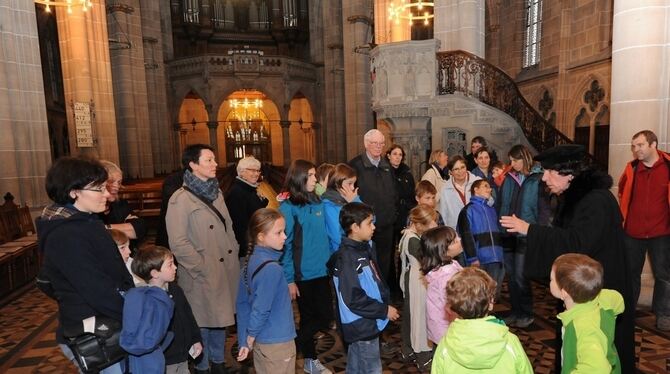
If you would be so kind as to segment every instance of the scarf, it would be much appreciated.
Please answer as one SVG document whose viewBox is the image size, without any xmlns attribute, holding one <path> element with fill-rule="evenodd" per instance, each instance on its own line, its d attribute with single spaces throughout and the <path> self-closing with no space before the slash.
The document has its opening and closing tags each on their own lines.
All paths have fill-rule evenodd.
<svg viewBox="0 0 670 374">
<path fill-rule="evenodd" d="M 189 188 L 196 194 L 212 202 L 217 198 L 220 190 L 218 184 L 218 180 L 215 178 L 208 179 L 207 181 L 203 181 L 199 178 L 194 175 L 191 171 L 187 170 L 184 173 L 184 184 Z"/>
</svg>

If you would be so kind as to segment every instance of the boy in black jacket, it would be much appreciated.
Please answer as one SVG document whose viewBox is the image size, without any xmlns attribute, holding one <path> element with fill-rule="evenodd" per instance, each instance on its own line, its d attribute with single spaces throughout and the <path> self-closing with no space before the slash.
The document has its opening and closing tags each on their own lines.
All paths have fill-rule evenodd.
<svg viewBox="0 0 670 374">
<path fill-rule="evenodd" d="M 390 320 L 394 321 L 400 317 L 397 310 L 389 304 L 389 290 L 381 276 L 375 260 L 376 256 L 375 250 L 369 244 L 374 232 L 373 212 L 371 207 L 362 203 L 353 202 L 345 205 L 341 210 L 339 219 L 347 237 L 342 239 L 339 250 L 332 255 L 327 265 L 334 282 L 338 298 L 338 306 L 343 338 L 348 345 L 347 373 L 381 373 L 382 370 L 378 337 Z"/>
</svg>

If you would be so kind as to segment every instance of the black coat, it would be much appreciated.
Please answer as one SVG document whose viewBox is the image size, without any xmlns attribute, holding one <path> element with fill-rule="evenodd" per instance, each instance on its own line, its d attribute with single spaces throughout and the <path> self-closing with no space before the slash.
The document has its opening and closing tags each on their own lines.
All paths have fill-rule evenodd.
<svg viewBox="0 0 670 374">
<path fill-rule="evenodd" d="M 166 365 L 170 365 L 180 363 L 188 360 L 188 352 L 191 346 L 196 343 L 202 341 L 199 327 L 192 312 L 190 305 L 187 300 L 183 291 L 174 281 L 168 284 L 168 292 L 174 302 L 174 311 L 173 318 L 168 329 L 174 333 L 174 338 L 164 353 L 165 357 Z"/>
<path fill-rule="evenodd" d="M 617 318 L 615 341 L 622 365 L 622 373 L 634 373 L 634 315 L 636 304 L 632 298 L 630 283 L 630 276 L 626 271 L 626 249 L 624 243 L 624 232 L 622 226 L 622 218 L 617 201 L 609 190 L 612 185 L 612 178 L 602 171 L 587 170 L 573 179 L 568 189 L 560 196 L 558 208 L 554 218 L 553 227 L 531 224 L 528 233 L 527 250 L 525 258 L 525 274 L 530 277 L 548 279 L 553 261 L 561 254 L 572 252 L 585 254 L 600 262 L 604 270 L 604 287 L 619 291 L 625 300 L 625 312 Z"/>
<path fill-rule="evenodd" d="M 415 192 L 415 183 L 414 178 L 407 164 L 401 163 L 397 169 L 392 167 L 391 170 L 395 181 L 396 189 L 398 193 L 398 200 L 396 201 L 397 217 L 395 224 L 395 229 L 397 230 L 405 228 L 409 212 L 416 205 Z"/>
<path fill-rule="evenodd" d="M 390 227 L 396 222 L 397 210 L 396 205 L 397 197 L 396 184 L 391 170 L 392 168 L 388 162 L 383 156 L 380 160 L 379 167 L 373 165 L 365 153 L 350 160 L 349 165 L 356 171 L 357 177 L 358 193 L 364 203 L 373 207 L 375 218 L 375 225 L 379 227 Z"/>
<path fill-rule="evenodd" d="M 115 224 L 128 223 L 132 225 L 136 235 L 136 239 L 130 239 L 130 248 L 135 251 L 146 236 L 147 232 L 147 226 L 145 221 L 142 217 L 138 217 L 127 219 L 129 215 L 133 214 L 133 212 L 129 205 L 127 200 L 116 200 L 109 205 L 109 210 L 105 213 L 99 213 L 100 217 L 105 224 Z"/>
<path fill-rule="evenodd" d="M 169 240 L 166 228 L 166 222 L 165 220 L 169 201 L 172 194 L 182 187 L 183 183 L 183 171 L 178 171 L 166 177 L 163 183 L 161 191 L 161 206 L 159 216 L 156 240 L 154 244 L 169 248 Z"/>
<path fill-rule="evenodd" d="M 231 185 L 225 197 L 225 201 L 231 216 L 234 231 L 236 239 L 239 244 L 239 257 L 245 257 L 248 249 L 248 244 L 247 233 L 249 221 L 254 212 L 268 205 L 268 199 L 259 196 L 256 188 L 241 180 L 236 178 Z"/>
<path fill-rule="evenodd" d="M 44 256 L 42 274 L 51 282 L 59 307 L 59 326 L 57 332 L 58 343 L 64 343 L 63 328 L 76 331 L 82 324 L 83 319 L 93 316 L 104 316 L 122 322 L 123 298 L 120 292 L 133 287 L 133 280 L 124 263 L 117 246 L 97 215 L 80 212 L 68 217 L 53 215 L 49 217 L 42 216 L 36 220 L 39 247 Z"/>
</svg>

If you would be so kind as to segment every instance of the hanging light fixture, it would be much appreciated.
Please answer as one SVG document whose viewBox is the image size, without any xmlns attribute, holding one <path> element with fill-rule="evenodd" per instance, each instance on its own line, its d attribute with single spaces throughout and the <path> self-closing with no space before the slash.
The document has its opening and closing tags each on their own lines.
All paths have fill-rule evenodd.
<svg viewBox="0 0 670 374">
<path fill-rule="evenodd" d="M 389 20 L 393 22 L 397 25 L 400 25 L 401 21 L 404 20 L 408 21 L 409 25 L 413 25 L 414 21 L 423 21 L 424 25 L 429 25 L 430 19 L 434 18 L 433 10 L 434 6 L 433 2 L 418 0 L 420 1 L 406 0 L 398 0 L 398 2 L 392 1 L 389 7 Z"/>
<path fill-rule="evenodd" d="M 83 12 L 87 12 L 89 8 L 93 5 L 91 0 L 34 0 L 35 3 L 41 4 L 45 5 L 45 12 L 51 12 L 51 7 L 67 7 L 68 14 L 72 14 L 72 8 L 77 6 L 81 7 Z"/>
</svg>

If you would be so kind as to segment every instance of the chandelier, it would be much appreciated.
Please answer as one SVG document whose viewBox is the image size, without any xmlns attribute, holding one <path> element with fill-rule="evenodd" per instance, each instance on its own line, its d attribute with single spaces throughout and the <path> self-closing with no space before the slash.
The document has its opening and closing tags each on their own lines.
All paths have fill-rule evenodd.
<svg viewBox="0 0 670 374">
<path fill-rule="evenodd" d="M 88 9 L 92 7 L 92 0 L 34 0 L 35 3 L 42 4 L 46 6 L 45 11 L 47 12 L 51 12 L 51 6 L 60 7 L 67 7 L 68 14 L 72 14 L 72 6 L 80 6 L 83 12 L 87 12 Z"/>
<path fill-rule="evenodd" d="M 398 0 L 398 4 L 393 0 L 389 6 L 389 20 L 395 22 L 396 26 L 400 24 L 401 20 L 407 20 L 410 26 L 414 24 L 414 21 L 423 21 L 424 25 L 429 25 L 429 20 L 434 17 L 432 10 L 434 6 L 433 2 L 424 1 L 420 0 L 415 2 L 412 0 Z"/>
<path fill-rule="evenodd" d="M 263 107 L 263 100 L 260 98 L 253 99 L 245 96 L 243 99 L 231 99 L 229 106 L 233 109 L 232 114 L 237 122 L 234 129 L 231 122 L 225 130 L 227 138 L 238 142 L 263 140 L 267 138 L 266 130 L 261 117 L 261 111 Z"/>
</svg>

